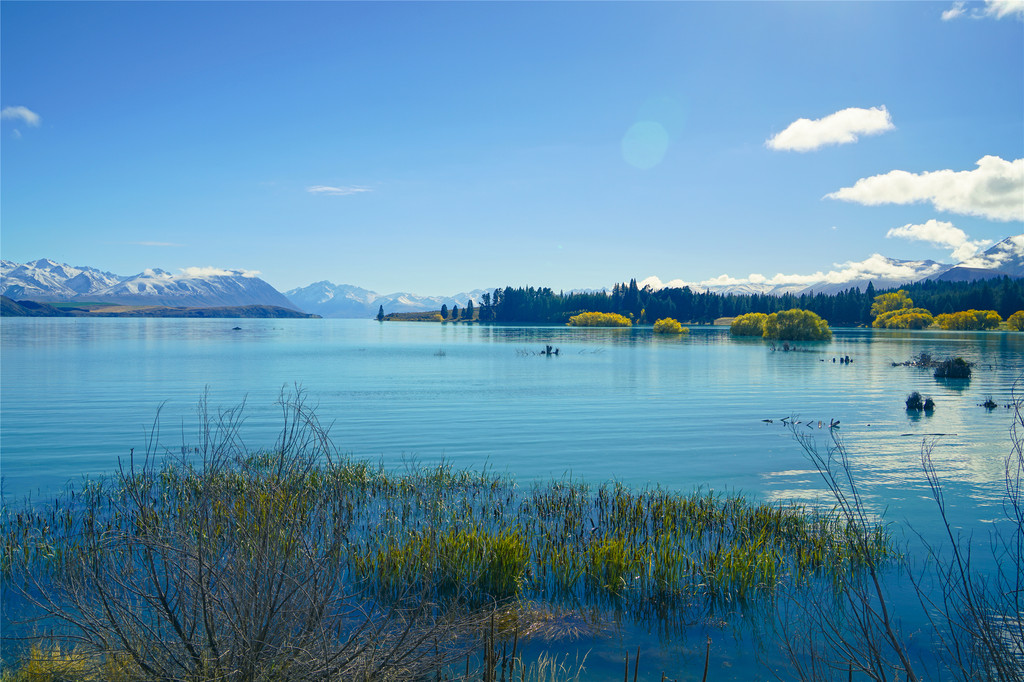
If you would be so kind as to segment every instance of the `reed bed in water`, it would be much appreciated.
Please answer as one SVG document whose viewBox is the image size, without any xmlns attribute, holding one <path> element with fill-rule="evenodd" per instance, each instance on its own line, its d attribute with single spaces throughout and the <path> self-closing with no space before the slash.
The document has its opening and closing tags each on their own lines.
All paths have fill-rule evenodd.
<svg viewBox="0 0 1024 682">
<path fill-rule="evenodd" d="M 117 475 L 86 482 L 45 503 L 4 508 L 0 520 L 2 580 L 24 592 L 26 606 L 58 639 L 113 650 L 149 676 L 213 678 L 225 670 L 258 669 L 277 679 L 336 675 L 373 678 L 378 665 L 400 677 L 412 670 L 438 669 L 478 648 L 482 622 L 497 620 L 500 637 L 541 631 L 538 603 L 549 610 L 611 607 L 637 621 L 694 608 L 731 610 L 771 602 L 780 588 L 825 581 L 838 589 L 869 560 L 877 564 L 894 555 L 882 526 L 861 527 L 836 514 L 800 506 L 756 503 L 737 495 L 700 490 L 689 493 L 562 480 L 527 484 L 491 472 L 459 470 L 446 463 L 392 470 L 339 456 L 302 402 L 286 404 L 286 426 L 277 450 L 254 454 L 244 452 L 234 435 L 241 418 L 230 412 L 202 434 L 200 445 L 172 457 L 129 458 Z"/>
<path fill-rule="evenodd" d="M 739 495 L 700 491 L 683 493 L 655 488 L 633 490 L 614 482 L 593 487 L 581 482 L 558 481 L 521 486 L 509 477 L 453 469 L 449 463 L 397 472 L 358 461 L 326 462 L 299 478 L 275 470 L 267 454 L 252 457 L 234 469 L 204 472 L 168 465 L 155 475 L 139 475 L 121 485 L 107 479 L 89 482 L 41 507 L 3 510 L 2 570 L 9 578 L 14 564 L 43 573 L 58 572 L 97 553 L 123 551 L 121 547 L 98 539 L 150 532 L 192 517 L 198 533 L 197 498 L 216 490 L 217 502 L 201 512 L 217 538 L 228 541 L 244 519 L 258 533 L 281 517 L 326 519 L 330 525 L 316 534 L 331 537 L 330 558 L 382 594 L 405 592 L 410 585 L 428 586 L 438 592 L 471 590 L 479 598 L 570 596 L 581 602 L 611 598 L 623 600 L 697 596 L 727 602 L 741 602 L 771 593 L 781 582 L 822 576 L 838 580 L 863 562 L 864 542 L 851 540 L 867 536 L 876 561 L 892 552 L 884 527 L 857 528 L 826 511 L 793 504 L 755 503 Z M 129 496 L 144 494 L 149 502 L 141 517 L 121 512 Z M 271 539 L 286 548 L 304 540 L 280 525 Z"/>
</svg>

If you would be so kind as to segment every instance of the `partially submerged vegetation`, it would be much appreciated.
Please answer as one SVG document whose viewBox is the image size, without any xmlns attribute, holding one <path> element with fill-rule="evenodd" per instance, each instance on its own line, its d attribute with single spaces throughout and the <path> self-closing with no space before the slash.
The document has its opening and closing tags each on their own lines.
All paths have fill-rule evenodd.
<svg viewBox="0 0 1024 682">
<path fill-rule="evenodd" d="M 689 334 L 689 329 L 681 325 L 679 321 L 672 318 L 664 318 L 656 321 L 653 326 L 653 332 L 657 334 Z"/>
<path fill-rule="evenodd" d="M 737 317 L 730 326 L 730 333 L 734 336 L 759 336 L 769 340 L 802 341 L 828 340 L 833 337 L 827 322 L 813 312 L 797 309 L 792 309 L 768 315 L 760 313 L 749 313 Z"/>
<path fill-rule="evenodd" d="M 18 589 L 25 604 L 21 619 L 36 623 L 37 630 L 5 621 L 5 637 L 13 630 L 42 646 L 27 653 L 24 669 L 63 662 L 71 650 L 82 675 L 122 669 L 126 679 L 385 679 L 432 675 L 461 660 L 479 662 L 480 633 L 497 615 L 502 637 L 523 637 L 536 628 L 537 607 L 624 614 L 636 622 L 689 623 L 708 614 L 772 603 L 780 595 L 817 583 L 838 590 L 869 561 L 885 563 L 895 557 L 884 528 L 793 505 L 757 504 L 738 496 L 701 491 L 685 494 L 658 489 L 632 490 L 618 484 L 588 485 L 570 480 L 519 487 L 513 479 L 485 472 L 458 471 L 445 464 L 396 472 L 340 457 L 323 429 L 298 397 L 281 401 L 285 424 L 277 448 L 266 453 L 247 453 L 238 438 L 241 409 L 213 413 L 202 403 L 199 442 L 170 457 L 153 452 L 127 458 L 116 476 L 89 482 L 42 507 L 4 508 L 2 567 L 5 589 Z"/>
<path fill-rule="evenodd" d="M 632 327 L 632 322 L 629 318 L 619 314 L 613 313 L 591 312 L 585 312 L 569 317 L 568 326 L 591 327 Z"/>
</svg>

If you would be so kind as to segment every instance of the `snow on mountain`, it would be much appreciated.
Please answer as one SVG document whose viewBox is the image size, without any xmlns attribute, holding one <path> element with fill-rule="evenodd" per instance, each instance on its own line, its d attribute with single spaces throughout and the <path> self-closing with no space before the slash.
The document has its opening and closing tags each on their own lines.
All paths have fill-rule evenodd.
<svg viewBox="0 0 1024 682">
<path fill-rule="evenodd" d="M 40 259 L 26 264 L 19 264 L 4 260 L 0 262 L 0 293 L 14 299 L 51 300 L 69 300 L 77 296 L 104 289 L 115 285 L 124 278 L 86 266 L 71 266 L 46 259 Z"/>
<path fill-rule="evenodd" d="M 966 260 L 952 268 L 935 279 L 951 281 L 967 281 L 988 278 L 999 275 L 1007 275 L 1011 277 L 1024 277 L 1024 235 L 1010 236 L 994 245 L 984 252 Z"/>
<path fill-rule="evenodd" d="M 73 267 L 46 259 L 41 259 L 30 263 L 20 264 L 4 261 L 0 265 L 0 293 L 14 299 L 27 299 L 39 301 L 75 301 L 114 302 L 129 305 L 149 305 L 195 307 L 265 305 L 295 308 L 295 304 L 252 272 L 211 268 L 187 268 L 178 275 L 159 269 L 149 269 L 131 277 L 123 277 L 86 267 Z"/>
<path fill-rule="evenodd" d="M 894 288 L 925 279 L 956 279 L 955 272 L 965 273 L 967 268 L 972 269 L 969 279 L 999 276 L 1005 274 L 1016 277 L 1024 276 L 1024 234 L 1004 240 L 984 253 L 958 265 L 945 264 L 930 260 L 898 260 L 876 253 L 863 260 L 835 264 L 828 272 L 819 271 L 809 275 L 785 275 L 781 273 L 769 278 L 756 273 L 744 278 L 736 278 L 724 275 L 708 280 L 693 282 L 678 279 L 663 283 L 655 276 L 638 283 L 642 287 L 648 284 L 654 288 L 689 286 L 694 291 L 709 291 L 722 294 L 766 294 L 770 295 L 816 293 L 834 294 L 855 287 L 864 290 L 870 281 L 876 289 Z"/>
<path fill-rule="evenodd" d="M 337 285 L 327 281 L 321 281 L 306 286 L 287 291 L 286 296 L 306 312 L 334 318 L 362 318 L 375 316 L 381 305 L 386 313 L 399 312 L 420 312 L 440 309 L 442 305 L 464 307 L 471 298 L 479 306 L 483 294 L 488 290 L 479 289 L 447 296 L 423 296 L 406 292 L 382 294 L 352 285 Z"/>
</svg>

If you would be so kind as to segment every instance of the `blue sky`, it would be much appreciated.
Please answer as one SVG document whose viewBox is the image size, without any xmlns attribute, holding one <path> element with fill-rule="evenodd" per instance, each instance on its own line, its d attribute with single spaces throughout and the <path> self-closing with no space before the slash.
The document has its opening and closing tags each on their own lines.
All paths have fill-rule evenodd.
<svg viewBox="0 0 1024 682">
<path fill-rule="evenodd" d="M 0 256 L 20 263 L 42 257 L 128 275 L 150 268 L 214 267 L 253 270 L 281 291 L 324 279 L 387 292 L 446 294 L 481 287 L 528 284 L 562 289 L 607 286 L 630 278 L 693 281 L 824 272 L 880 253 L 900 259 L 957 260 L 1024 228 L 1024 2 L 878 2 L 478 3 L 214 2 L 143 3 L 3 2 L 0 6 L 0 220 Z"/>
</svg>

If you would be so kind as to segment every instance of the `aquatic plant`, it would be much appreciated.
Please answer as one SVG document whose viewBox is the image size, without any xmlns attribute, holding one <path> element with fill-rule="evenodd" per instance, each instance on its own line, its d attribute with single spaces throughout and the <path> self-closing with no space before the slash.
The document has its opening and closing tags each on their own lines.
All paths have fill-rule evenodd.
<svg viewBox="0 0 1024 682">
<path fill-rule="evenodd" d="M 969 379 L 972 373 L 971 364 L 960 357 L 956 357 L 942 361 L 935 366 L 934 378 L 960 378 Z"/>
<path fill-rule="evenodd" d="M 245 451 L 239 437 L 242 407 L 214 412 L 201 401 L 198 440 L 174 455 L 158 454 L 156 427 L 145 455 L 129 455 L 115 476 L 90 482 L 42 506 L 4 509 L 0 522 L 5 588 L 19 590 L 28 604 L 22 616 L 45 626 L 44 644 L 56 644 L 95 667 L 114 656 L 132 663 L 141 678 L 235 679 L 257 679 L 400 677 L 443 669 L 480 648 L 478 633 L 494 617 L 502 637 L 528 636 L 540 614 L 528 602 L 611 608 L 639 622 L 774 602 L 781 595 L 819 583 L 835 590 L 873 561 L 880 566 L 894 556 L 885 531 L 817 508 L 753 502 L 741 496 L 699 490 L 688 493 L 607 483 L 594 487 L 573 480 L 519 485 L 509 477 L 455 469 L 447 461 L 428 468 L 411 463 L 398 472 L 340 456 L 301 395 L 281 398 L 284 427 L 275 448 L 264 452 Z"/>
</svg>

